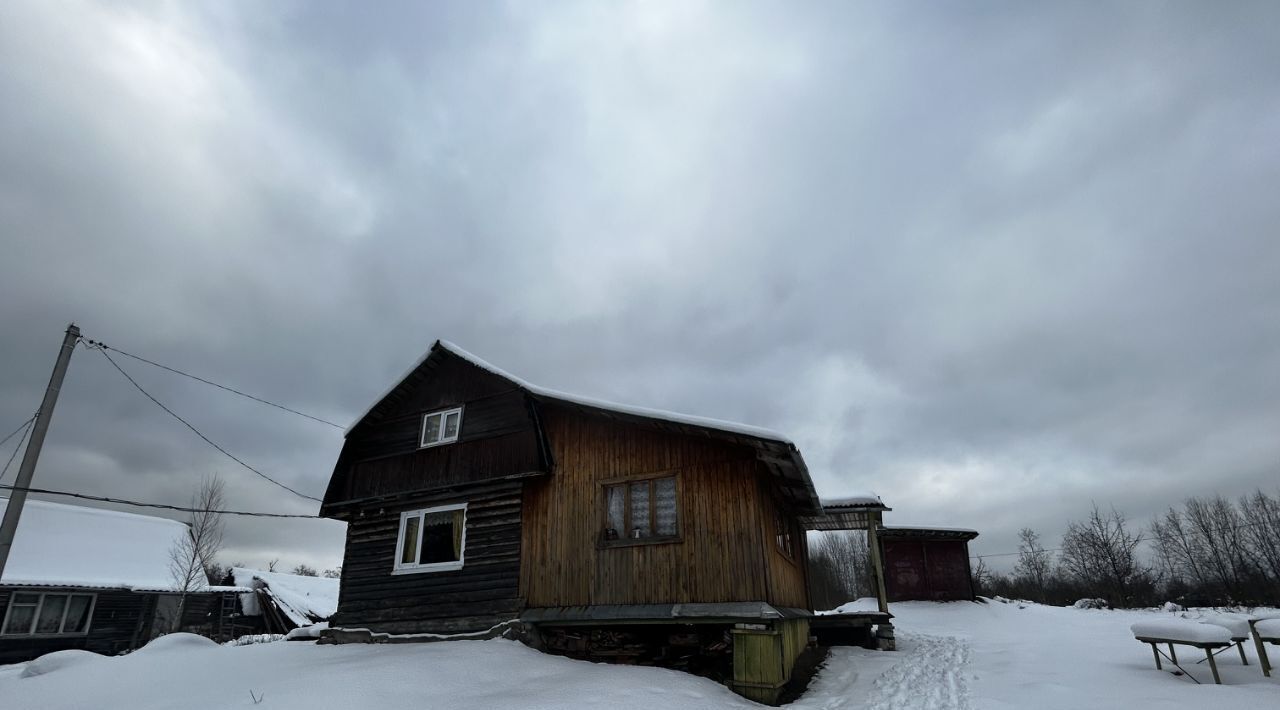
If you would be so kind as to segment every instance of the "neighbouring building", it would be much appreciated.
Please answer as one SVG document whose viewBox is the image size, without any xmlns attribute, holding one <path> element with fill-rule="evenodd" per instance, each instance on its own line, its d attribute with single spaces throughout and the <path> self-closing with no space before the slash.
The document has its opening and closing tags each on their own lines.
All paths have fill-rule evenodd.
<svg viewBox="0 0 1280 710">
<path fill-rule="evenodd" d="M 975 600 L 967 542 L 979 536 L 977 532 L 970 529 L 884 526 L 880 529 L 886 576 L 885 583 L 888 601 L 926 600 L 937 601 Z"/>
<path fill-rule="evenodd" d="M 340 599 L 323 642 L 371 641 L 463 633 L 492 634 L 518 624 L 531 642 L 547 650 L 577 657 L 669 665 L 720 678 L 742 695 L 774 703 L 808 641 L 814 616 L 808 590 L 806 529 L 873 529 L 885 508 L 878 498 L 846 500 L 824 509 L 798 448 L 783 434 L 756 427 L 599 401 L 538 387 L 503 371 L 449 343 L 438 342 L 348 429 L 320 513 L 348 523 Z M 844 619 L 849 624 L 889 621 L 882 602 L 880 612 Z"/>
<path fill-rule="evenodd" d="M 285 634 L 294 629 L 328 620 L 337 609 L 339 579 L 309 576 L 232 567 L 225 582 L 231 588 L 242 590 L 237 595 L 237 626 L 246 627 L 245 633 L 262 633 Z"/>
<path fill-rule="evenodd" d="M 163 518 L 27 499 L 0 586 L 0 664 L 19 662 L 62 649 L 81 649 L 111 655 L 139 647 L 158 634 L 170 630 L 179 605 L 169 567 L 169 552 L 188 531 L 186 524 Z M 188 613 L 197 617 L 214 595 L 191 595 Z M 8 499 L 0 499 L 0 516 L 8 505 Z"/>
</svg>

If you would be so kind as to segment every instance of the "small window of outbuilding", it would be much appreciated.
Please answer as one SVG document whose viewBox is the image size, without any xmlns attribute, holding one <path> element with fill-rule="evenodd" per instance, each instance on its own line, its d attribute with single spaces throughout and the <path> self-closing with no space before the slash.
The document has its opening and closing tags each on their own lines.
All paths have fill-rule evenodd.
<svg viewBox="0 0 1280 710">
<path fill-rule="evenodd" d="M 11 597 L 0 633 L 6 635 L 81 635 L 87 632 L 95 596 L 89 594 L 41 593 L 15 592 Z"/>
<path fill-rule="evenodd" d="M 459 407 L 425 414 L 423 419 L 420 442 L 420 448 L 439 445 L 453 442 L 457 440 L 461 426 L 462 407 Z"/>
<path fill-rule="evenodd" d="M 403 512 L 401 516 L 393 573 L 431 572 L 462 569 L 464 560 L 466 528 L 466 503 Z"/>
<path fill-rule="evenodd" d="M 679 519 L 676 480 L 673 475 L 659 478 L 635 480 L 604 485 L 605 507 L 605 517 L 602 541 L 607 544 L 624 544 L 639 542 L 673 540 L 679 536 Z"/>
<path fill-rule="evenodd" d="M 795 559 L 795 544 L 793 534 L 791 521 L 783 514 L 781 510 L 775 510 L 776 545 L 779 551 L 783 553 L 787 558 Z"/>
</svg>

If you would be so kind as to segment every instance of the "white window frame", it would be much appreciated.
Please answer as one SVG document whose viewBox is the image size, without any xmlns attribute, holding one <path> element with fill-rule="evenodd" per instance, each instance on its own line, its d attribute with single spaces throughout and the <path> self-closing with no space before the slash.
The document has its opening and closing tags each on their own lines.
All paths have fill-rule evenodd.
<svg viewBox="0 0 1280 710">
<path fill-rule="evenodd" d="M 96 606 L 97 594 L 77 591 L 61 591 L 27 590 L 19 588 L 11 588 L 3 619 L 0 623 L 0 638 L 63 637 L 76 637 L 87 636 L 92 628 L 93 616 Z M 29 631 L 25 633 L 4 633 L 8 626 L 10 615 L 15 603 L 14 599 L 17 594 L 26 594 L 39 595 Z M 52 595 L 68 597 L 64 609 L 58 632 L 48 633 L 35 633 L 34 630 L 39 621 L 46 597 Z M 70 600 L 71 596 L 86 596 L 90 597 L 88 616 L 84 630 L 76 632 L 67 632 L 60 630 L 65 627 L 67 613 L 70 608 Z"/>
<path fill-rule="evenodd" d="M 402 512 L 400 516 L 392 575 L 458 570 L 463 569 L 465 558 L 467 527 L 467 503 L 461 503 L 430 507 Z M 428 514 L 462 509 L 462 533 L 458 560 L 454 561 L 421 564 L 417 563 L 402 563 L 402 556 L 405 540 L 406 520 L 415 517 L 419 519 L 416 544 L 416 548 L 420 558 L 422 549 L 422 540 L 425 532 L 424 517 Z"/>
<path fill-rule="evenodd" d="M 456 442 L 462 427 L 462 406 L 448 409 L 434 411 L 423 415 L 422 423 L 420 429 L 419 448 L 426 448 Z M 428 420 L 436 417 L 441 418 L 439 427 L 440 439 L 430 442 L 425 441 Z M 458 414 L 458 426 L 452 437 L 445 437 L 445 422 L 450 414 Z"/>
</svg>

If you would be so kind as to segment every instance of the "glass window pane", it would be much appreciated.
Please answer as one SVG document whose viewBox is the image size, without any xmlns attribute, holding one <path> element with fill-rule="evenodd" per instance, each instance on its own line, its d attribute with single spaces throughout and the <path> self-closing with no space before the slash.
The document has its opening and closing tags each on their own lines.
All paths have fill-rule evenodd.
<svg viewBox="0 0 1280 710">
<path fill-rule="evenodd" d="M 443 439 L 448 440 L 455 439 L 458 434 L 458 428 L 460 420 L 460 413 L 455 412 L 447 415 L 445 418 L 445 422 Z"/>
<path fill-rule="evenodd" d="M 459 561 L 461 559 L 462 529 L 463 516 L 461 510 L 427 513 L 424 518 L 421 564 Z"/>
<path fill-rule="evenodd" d="M 626 537 L 625 522 L 625 486 L 614 485 L 606 487 L 606 508 L 607 514 L 606 527 L 613 530 L 617 538 Z"/>
<path fill-rule="evenodd" d="M 416 516 L 406 518 L 404 525 L 404 529 L 401 536 L 403 541 L 402 547 L 402 551 L 400 560 L 401 564 L 413 564 L 417 562 L 417 545 L 419 534 L 419 518 Z"/>
<path fill-rule="evenodd" d="M 650 506 L 649 493 L 650 485 L 648 481 L 644 481 L 630 484 L 630 522 L 631 528 L 628 533 L 629 537 L 638 538 L 649 537 L 652 533 L 650 527 Z"/>
<path fill-rule="evenodd" d="M 424 419 L 424 428 L 422 440 L 422 444 L 425 445 L 438 442 L 440 438 L 441 415 L 436 414 L 432 415 L 427 415 Z"/>
<path fill-rule="evenodd" d="M 31 627 L 35 616 L 36 608 L 34 605 L 24 604 L 23 605 L 13 604 L 10 608 L 7 622 L 3 631 L 4 634 L 27 634 L 31 632 Z"/>
<path fill-rule="evenodd" d="M 64 633 L 81 633 L 87 628 L 92 597 L 85 595 L 73 595 L 70 600 L 63 628 Z"/>
<path fill-rule="evenodd" d="M 654 500 L 656 523 L 656 534 L 660 536 L 676 535 L 678 525 L 675 482 L 675 478 L 665 478 L 654 481 Z"/>
<path fill-rule="evenodd" d="M 57 633 L 61 630 L 62 617 L 66 607 L 67 595 L 46 594 L 41 608 L 35 631 L 42 634 Z"/>
</svg>

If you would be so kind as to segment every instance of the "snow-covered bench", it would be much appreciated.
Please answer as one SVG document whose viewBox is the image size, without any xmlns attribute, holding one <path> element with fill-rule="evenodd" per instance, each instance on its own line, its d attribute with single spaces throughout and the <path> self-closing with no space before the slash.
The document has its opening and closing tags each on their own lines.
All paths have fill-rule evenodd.
<svg viewBox="0 0 1280 710">
<path fill-rule="evenodd" d="M 1249 665 L 1243 646 L 1244 642 L 1249 639 L 1251 632 L 1251 617 L 1217 612 L 1207 612 L 1196 620 L 1201 623 L 1219 626 L 1228 630 L 1231 635 L 1231 641 L 1237 648 L 1243 665 Z"/>
<path fill-rule="evenodd" d="M 1161 658 L 1162 653 L 1156 644 L 1167 644 L 1169 652 L 1166 658 L 1193 680 L 1198 681 L 1179 665 L 1174 648 L 1174 644 L 1187 645 L 1204 650 L 1215 682 L 1221 684 L 1220 678 L 1214 657 L 1214 650 L 1231 646 L 1231 631 L 1220 626 L 1182 619 L 1163 619 L 1138 622 L 1131 625 L 1131 630 L 1137 640 L 1151 645 L 1157 669 L 1162 669 Z"/>
<path fill-rule="evenodd" d="M 1249 623 L 1259 656 L 1259 661 L 1265 677 L 1271 677 L 1271 666 L 1265 645 L 1268 643 L 1280 645 L 1280 616 L 1270 618 L 1252 618 Z"/>
</svg>

